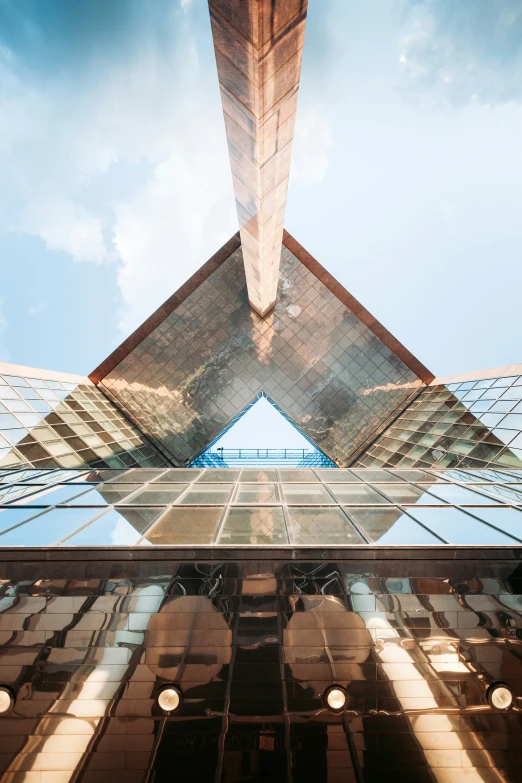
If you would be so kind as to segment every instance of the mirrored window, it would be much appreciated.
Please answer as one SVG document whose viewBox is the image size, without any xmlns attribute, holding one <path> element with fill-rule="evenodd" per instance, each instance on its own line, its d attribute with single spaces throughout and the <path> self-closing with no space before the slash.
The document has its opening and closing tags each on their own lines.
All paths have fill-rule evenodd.
<svg viewBox="0 0 522 783">
<path fill-rule="evenodd" d="M 281 545 L 289 544 L 282 508 L 230 508 L 219 538 L 219 544 Z"/>
<path fill-rule="evenodd" d="M 290 522 L 289 529 L 290 543 L 298 545 L 313 545 L 317 546 L 330 545 L 340 546 L 366 543 L 347 518 L 339 508 L 320 508 L 314 509 L 289 507 L 288 512 Z"/>
<path fill-rule="evenodd" d="M 191 508 L 173 507 L 168 509 L 146 534 L 141 544 L 168 545 L 203 545 L 210 544 L 221 518 L 223 511 L 223 507 L 203 508 Z"/>
<path fill-rule="evenodd" d="M 239 484 L 238 490 L 236 496 L 235 503 L 265 504 L 278 503 L 279 499 L 276 484 L 272 483 L 263 484 L 260 483 L 256 484 Z"/>
<path fill-rule="evenodd" d="M 449 543 L 459 545 L 506 545 L 513 544 L 514 539 L 507 535 L 485 524 L 468 514 L 458 509 L 450 507 L 446 508 L 421 508 L 415 507 L 408 510 L 410 514 L 439 536 Z"/>
<path fill-rule="evenodd" d="M 323 504 L 328 505 L 328 504 L 335 505 L 336 502 L 323 486 L 321 483 L 315 484 L 283 484 L 282 487 L 284 498 L 287 504 L 319 505 Z"/>
</svg>

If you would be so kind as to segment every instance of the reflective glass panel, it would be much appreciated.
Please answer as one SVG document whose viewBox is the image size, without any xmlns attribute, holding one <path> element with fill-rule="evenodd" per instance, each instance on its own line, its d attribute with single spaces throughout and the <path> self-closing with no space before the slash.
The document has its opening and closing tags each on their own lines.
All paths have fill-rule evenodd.
<svg viewBox="0 0 522 783">
<path fill-rule="evenodd" d="M 347 469 L 338 468 L 340 469 L 318 469 L 316 472 L 321 480 L 322 481 L 328 483 L 332 482 L 355 483 L 363 481 L 351 471 Z"/>
<path fill-rule="evenodd" d="M 113 509 L 108 512 L 64 541 L 62 545 L 93 546 L 130 546 L 136 544 L 142 534 L 159 515 L 163 509 Z"/>
<path fill-rule="evenodd" d="M 381 471 L 380 469 L 374 470 L 366 469 L 364 470 L 354 470 L 353 472 L 360 478 L 365 481 L 374 482 L 385 482 L 389 481 L 393 482 L 398 480 L 398 477 L 393 475 L 386 470 L 382 469 Z"/>
<path fill-rule="evenodd" d="M 219 538 L 219 544 L 247 544 L 254 545 L 289 544 L 282 508 L 230 508 Z"/>
<path fill-rule="evenodd" d="M 278 494 L 276 485 L 272 483 L 260 484 L 240 484 L 236 496 L 235 503 L 267 504 L 279 502 Z"/>
<path fill-rule="evenodd" d="M 128 497 L 137 490 L 141 489 L 142 485 L 140 484 L 124 484 L 104 483 L 96 487 L 96 492 L 106 504 L 110 504 L 118 502 Z"/>
<path fill-rule="evenodd" d="M 474 492 L 470 489 L 450 484 L 442 486 L 430 487 L 429 492 L 450 503 L 459 504 L 485 504 L 490 503 L 495 504 L 494 500 Z"/>
<path fill-rule="evenodd" d="M 80 508 L 54 508 L 23 524 L 0 535 L 0 546 L 26 546 L 30 547 L 51 546 L 57 543 L 75 530 L 83 525 L 99 513 L 96 509 Z"/>
<path fill-rule="evenodd" d="M 476 516 L 516 537 L 517 539 L 522 540 L 522 512 L 516 509 L 508 507 L 490 507 L 486 508 L 474 508 L 472 513 Z"/>
<path fill-rule="evenodd" d="M 306 504 L 313 505 L 330 504 L 335 505 L 336 501 L 333 499 L 322 485 L 318 484 L 283 484 L 282 488 L 285 500 L 287 504 Z"/>
<path fill-rule="evenodd" d="M 482 523 L 477 519 L 455 508 L 423 508 L 415 507 L 408 510 L 412 516 L 417 519 L 442 538 L 449 543 L 460 545 L 483 545 L 488 544 L 506 545 L 513 544 L 512 538 Z"/>
<path fill-rule="evenodd" d="M 395 503 L 415 503 L 426 494 L 423 490 L 410 484 L 403 483 L 405 484 L 375 484 L 375 488 L 382 492 Z"/>
<path fill-rule="evenodd" d="M 438 545 L 442 544 L 441 540 L 420 525 L 399 509 L 393 508 L 370 508 L 347 508 L 347 513 L 365 534 L 370 542 L 394 545 Z"/>
<path fill-rule="evenodd" d="M 372 488 L 366 485 L 335 484 L 331 486 L 331 490 L 340 501 L 344 504 L 351 504 L 355 505 L 366 504 L 387 504 L 389 501 Z"/>
<path fill-rule="evenodd" d="M 136 505 L 167 505 L 175 501 L 181 494 L 185 490 L 187 485 L 161 484 L 153 485 L 149 485 L 144 489 L 136 494 L 126 501 Z"/>
<path fill-rule="evenodd" d="M 210 483 L 211 482 L 225 482 L 238 481 L 240 470 L 222 469 L 211 469 L 205 469 L 203 473 L 198 477 L 198 482 Z"/>
<path fill-rule="evenodd" d="M 270 482 L 277 481 L 277 471 L 274 469 L 270 469 L 243 469 L 241 472 L 241 476 L 240 480 L 243 482 Z"/>
<path fill-rule="evenodd" d="M 40 509 L 29 508 L 25 509 L 21 508 L 12 507 L 0 510 L 0 532 L 8 529 L 39 513 Z"/>
<path fill-rule="evenodd" d="M 207 508 L 190 508 L 171 507 L 146 534 L 142 544 L 169 545 L 173 544 L 184 545 L 210 544 L 223 512 L 223 507 Z"/>
<path fill-rule="evenodd" d="M 279 469 L 280 481 L 285 482 L 315 482 L 319 480 L 312 469 Z"/>
<path fill-rule="evenodd" d="M 208 484 L 206 485 L 198 483 L 194 485 L 178 499 L 177 503 L 181 505 L 201 505 L 222 504 L 227 503 L 230 497 L 231 491 L 234 485 L 230 484 Z"/>
<path fill-rule="evenodd" d="M 22 504 L 28 506 L 48 506 L 66 502 L 79 494 L 87 488 L 74 485 L 58 485 L 57 487 L 47 488 L 28 497 L 15 501 L 16 506 Z"/>
<path fill-rule="evenodd" d="M 287 508 L 290 522 L 289 529 L 290 543 L 298 545 L 334 545 L 365 544 L 364 540 L 351 524 L 338 507 L 313 509 L 301 508 Z"/>
<path fill-rule="evenodd" d="M 195 469 L 187 468 L 189 469 L 180 468 L 178 469 L 171 469 L 164 472 L 158 477 L 154 479 L 154 482 L 158 481 L 163 482 L 183 483 L 187 484 L 197 479 L 201 473 L 201 469 Z"/>
</svg>

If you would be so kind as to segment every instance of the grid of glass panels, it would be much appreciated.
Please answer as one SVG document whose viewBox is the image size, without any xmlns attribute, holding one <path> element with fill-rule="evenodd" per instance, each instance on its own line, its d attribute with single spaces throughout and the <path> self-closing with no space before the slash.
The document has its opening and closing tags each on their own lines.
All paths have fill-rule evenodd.
<svg viewBox="0 0 522 783">
<path fill-rule="evenodd" d="M 426 387 L 397 419 L 380 435 L 354 464 L 363 467 L 385 466 L 394 467 L 480 468 L 490 466 L 522 468 L 522 375 Z"/>
<path fill-rule="evenodd" d="M 496 470 L 300 469 L 214 469 L 180 468 L 83 471 L 6 471 L 0 475 L 0 546 L 147 546 L 156 545 L 281 546 L 412 545 L 494 545 L 519 546 L 522 542 L 522 471 Z"/>
<path fill-rule="evenodd" d="M 135 466 L 152 466 L 169 464 L 166 460 L 100 390 L 87 379 L 83 382 L 5 375 L 0 375 L 0 467 L 33 466 L 37 468 L 72 468 L 88 465 L 109 468 L 121 468 Z"/>
<path fill-rule="evenodd" d="M 241 248 L 232 254 L 100 382 L 111 396 L 182 465 L 194 459 L 263 391 L 314 444 L 335 461 L 345 460 L 415 393 L 422 381 L 313 274 L 288 249 L 283 246 L 278 296 L 274 309 L 262 319 L 249 307 Z"/>
</svg>

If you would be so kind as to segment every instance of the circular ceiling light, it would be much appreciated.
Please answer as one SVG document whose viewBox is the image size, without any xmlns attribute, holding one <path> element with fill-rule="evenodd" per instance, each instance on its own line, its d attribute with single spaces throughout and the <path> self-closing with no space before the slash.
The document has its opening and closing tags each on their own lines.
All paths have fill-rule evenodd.
<svg viewBox="0 0 522 783">
<path fill-rule="evenodd" d="M 337 712 L 342 710 L 345 706 L 347 699 L 346 691 L 341 686 L 334 685 L 327 690 L 324 696 L 327 706 L 333 711 Z"/>
<path fill-rule="evenodd" d="M 495 683 L 489 687 L 487 694 L 489 703 L 497 710 L 507 710 L 511 708 L 514 699 L 513 694 L 509 687 L 503 683 Z"/>
<path fill-rule="evenodd" d="M 157 702 L 160 708 L 165 712 L 174 712 L 181 706 L 182 700 L 181 692 L 175 686 L 169 685 L 160 690 L 157 697 Z"/>
<path fill-rule="evenodd" d="M 0 686 L 0 714 L 5 714 L 9 712 L 14 705 L 15 700 L 13 695 L 9 688 L 4 686 Z"/>
</svg>

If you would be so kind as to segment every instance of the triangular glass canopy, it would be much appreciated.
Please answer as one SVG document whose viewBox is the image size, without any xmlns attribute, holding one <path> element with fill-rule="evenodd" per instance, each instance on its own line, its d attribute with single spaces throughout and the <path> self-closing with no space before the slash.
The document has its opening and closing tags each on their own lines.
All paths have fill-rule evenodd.
<svg viewBox="0 0 522 783">
<path fill-rule="evenodd" d="M 194 467 L 235 467 L 240 466 L 263 467 L 338 467 L 322 452 L 290 421 L 267 395 L 261 392 L 190 465 Z"/>
<path fill-rule="evenodd" d="M 291 236 L 284 233 L 277 301 L 272 311 L 262 319 L 250 306 L 239 236 L 235 236 L 95 370 L 90 377 L 150 437 L 174 466 L 184 467 L 203 454 L 261 393 L 268 395 L 282 413 L 319 449 L 339 466 L 349 465 L 434 376 L 403 346 Z"/>
</svg>

